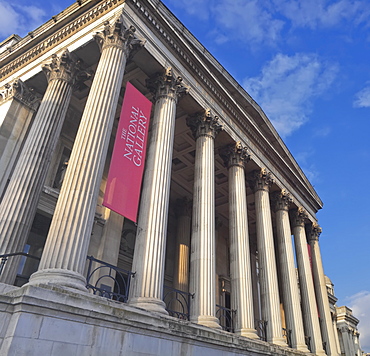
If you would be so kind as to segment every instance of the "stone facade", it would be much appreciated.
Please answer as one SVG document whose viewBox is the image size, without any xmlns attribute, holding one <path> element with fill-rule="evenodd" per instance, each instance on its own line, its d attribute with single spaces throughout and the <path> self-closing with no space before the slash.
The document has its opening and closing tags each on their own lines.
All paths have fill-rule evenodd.
<svg viewBox="0 0 370 356">
<path fill-rule="evenodd" d="M 321 229 L 317 224 L 316 212 L 323 207 L 321 200 L 261 109 L 254 101 L 167 9 L 159 0 L 81 0 L 23 38 L 13 36 L 1 44 L 0 55 L 0 312 L 0 355 L 7 355 L 221 355 L 347 355 L 347 348 L 359 355 L 360 347 L 349 346 L 344 321 L 351 321 L 351 330 L 356 327 L 348 310 L 336 309 L 327 290 L 318 240 Z M 125 89 L 128 81 L 153 102 L 147 157 L 137 224 L 120 216 L 102 205 L 114 138 Z"/>
</svg>

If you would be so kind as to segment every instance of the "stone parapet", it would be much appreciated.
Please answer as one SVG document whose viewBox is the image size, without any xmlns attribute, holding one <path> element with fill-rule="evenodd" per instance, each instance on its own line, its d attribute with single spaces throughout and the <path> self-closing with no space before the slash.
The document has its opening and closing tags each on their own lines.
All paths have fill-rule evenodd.
<svg viewBox="0 0 370 356">
<path fill-rule="evenodd" d="M 0 355 L 22 355 L 35 356 L 40 354 L 57 356 L 78 354 L 82 356 L 94 354 L 131 355 L 143 354 L 152 355 L 178 355 L 186 349 L 185 356 L 193 356 L 206 353 L 211 354 L 221 353 L 225 356 L 244 355 L 252 356 L 269 355 L 299 356 L 308 354 L 284 348 L 258 340 L 252 340 L 219 330 L 215 330 L 186 321 L 146 311 L 104 298 L 70 289 L 57 286 L 26 286 L 0 295 L 0 317 L 4 322 L 0 332 Z M 9 317 L 16 307 L 19 312 Z"/>
</svg>

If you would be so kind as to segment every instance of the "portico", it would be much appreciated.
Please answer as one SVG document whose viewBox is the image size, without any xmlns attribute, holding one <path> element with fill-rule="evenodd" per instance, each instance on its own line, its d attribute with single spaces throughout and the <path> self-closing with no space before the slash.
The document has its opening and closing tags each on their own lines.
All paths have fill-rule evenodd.
<svg viewBox="0 0 370 356">
<path fill-rule="evenodd" d="M 42 299 L 76 295 L 78 307 L 82 310 L 81 295 L 86 295 L 86 256 L 93 255 L 134 275 L 125 275 L 121 283 L 130 283 L 127 305 L 118 307 L 105 301 L 113 311 L 135 318 L 135 328 L 140 329 L 138 320 L 148 323 L 167 320 L 171 328 L 179 327 L 179 343 L 192 343 L 185 336 L 192 326 L 202 334 L 204 344 L 214 345 L 221 340 L 238 344 L 223 333 L 233 331 L 244 342 L 246 337 L 252 355 L 266 354 L 269 348 L 278 354 L 297 355 L 310 352 L 323 356 L 323 339 L 332 346 L 335 330 L 326 318 L 329 305 L 325 295 L 320 251 L 314 234 L 309 237 L 314 259 L 314 275 L 308 262 L 308 243 L 305 227 L 317 226 L 316 212 L 322 207 L 322 202 L 267 118 L 252 99 L 189 33 L 184 37 L 171 31 L 165 20 L 167 9 L 148 0 L 143 6 L 136 1 L 102 1 L 97 5 L 88 0 L 82 5 L 75 4 L 70 8 L 71 34 L 65 38 L 61 35 L 69 14 L 45 28 L 56 26 L 54 44 L 37 54 L 37 63 L 23 63 L 17 70 L 10 55 L 1 55 L 5 65 L 0 70 L 2 93 L 19 77 L 25 87 L 24 95 L 32 90 L 42 96 L 40 109 L 33 107 L 26 118 L 17 116 L 21 124 L 30 126 L 29 133 L 17 135 L 16 145 L 20 147 L 18 159 L 8 159 L 9 183 L 4 189 L 0 212 L 0 255 L 24 252 L 33 246 L 40 216 L 50 220 L 50 226 L 39 251 L 41 260 L 26 286 L 19 289 L 2 287 L 19 296 L 23 293 Z M 117 121 L 128 81 L 153 102 L 152 122 L 149 131 L 149 143 L 137 225 L 109 211 L 102 203 Z M 168 316 L 164 285 L 188 296 L 189 313 L 185 328 Z M 10 286 L 15 283 L 20 259 L 9 256 L 0 275 L 0 282 Z M 117 290 L 117 269 L 107 281 L 102 274 L 94 281 L 109 294 Z M 3 347 L 12 351 L 15 347 L 9 336 Z M 11 114 L 3 96 L 0 106 L 5 108 L 5 118 Z M 91 304 L 98 310 L 99 298 L 89 295 Z M 329 356 L 338 354 L 335 346 L 327 348 Z M 298 264 L 294 266 L 292 232 Z M 191 40 L 190 47 L 183 45 L 187 35 Z M 14 303 L 13 297 L 7 295 L 6 303 Z M 209 329 L 212 336 L 205 337 L 203 331 Z M 299 286 L 294 272 L 297 267 L 299 274 Z M 23 51 L 21 42 L 13 50 Z M 47 76 L 39 68 L 43 63 Z"/>
</svg>

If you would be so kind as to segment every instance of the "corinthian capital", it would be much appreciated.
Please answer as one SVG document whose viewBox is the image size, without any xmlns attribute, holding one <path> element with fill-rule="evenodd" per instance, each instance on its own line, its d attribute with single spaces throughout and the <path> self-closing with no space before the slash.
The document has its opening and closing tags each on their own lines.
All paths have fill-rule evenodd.
<svg viewBox="0 0 370 356">
<path fill-rule="evenodd" d="M 17 79 L 12 82 L 6 85 L 0 89 L 0 104 L 7 100 L 10 100 L 14 98 L 26 105 L 33 110 L 37 110 L 41 100 L 41 96 L 32 89 L 34 88 L 29 88 L 24 82 L 19 79 Z"/>
<path fill-rule="evenodd" d="M 297 226 L 301 226 L 304 227 L 306 219 L 308 218 L 308 215 L 306 211 L 303 207 L 299 207 L 298 209 L 292 211 L 292 223 L 293 227 Z"/>
<path fill-rule="evenodd" d="M 104 21 L 104 28 L 102 31 L 95 34 L 94 38 L 99 46 L 101 51 L 108 47 L 115 47 L 123 49 L 127 57 L 133 54 L 133 51 L 135 51 L 144 45 L 144 41 L 138 39 L 135 35 L 136 28 L 132 25 L 128 27 L 124 24 L 123 16 L 121 15 L 111 23 L 108 21 Z"/>
<path fill-rule="evenodd" d="M 309 241 L 312 240 L 318 241 L 319 239 L 319 237 L 322 231 L 322 228 L 315 222 L 313 222 L 310 228 L 308 235 L 308 239 Z"/>
<path fill-rule="evenodd" d="M 214 139 L 219 132 L 222 128 L 222 126 L 219 122 L 218 116 L 213 115 L 210 109 L 208 109 L 204 112 L 187 118 L 187 124 L 190 128 L 192 132 L 195 139 L 201 136 L 206 136 L 210 137 Z"/>
<path fill-rule="evenodd" d="M 288 193 L 285 189 L 281 189 L 283 190 L 272 193 L 271 198 L 273 204 L 272 205 L 275 211 L 284 210 L 288 210 L 290 205 L 292 202 L 292 198 L 290 197 L 290 193 Z"/>
<path fill-rule="evenodd" d="M 75 55 L 71 53 L 66 49 L 60 56 L 55 55 L 57 54 L 52 55 L 52 59 L 51 63 L 43 65 L 42 68 L 47 78 L 48 82 L 58 79 L 59 80 L 63 80 L 73 85 L 78 81 L 82 79 L 87 79 L 88 75 L 83 69 L 82 61 L 78 59 Z"/>
<path fill-rule="evenodd" d="M 271 172 L 268 172 L 266 168 L 262 168 L 261 170 L 256 170 L 252 172 L 247 176 L 247 180 L 249 185 L 254 192 L 260 190 L 264 190 L 269 191 L 270 186 L 272 185 L 274 181 Z"/>
<path fill-rule="evenodd" d="M 229 168 L 233 166 L 238 166 L 242 168 L 244 168 L 244 164 L 248 162 L 250 160 L 250 156 L 246 147 L 243 147 L 241 143 L 240 142 L 236 142 L 220 149 L 220 155 L 223 160 L 226 167 Z"/>
<path fill-rule="evenodd" d="M 173 72 L 171 67 L 167 68 L 162 72 L 158 73 L 146 81 L 147 86 L 152 92 L 155 96 L 156 101 L 161 97 L 169 97 L 177 101 L 179 97 L 180 97 L 188 93 L 189 89 L 183 85 L 181 76 L 174 77 Z"/>
</svg>

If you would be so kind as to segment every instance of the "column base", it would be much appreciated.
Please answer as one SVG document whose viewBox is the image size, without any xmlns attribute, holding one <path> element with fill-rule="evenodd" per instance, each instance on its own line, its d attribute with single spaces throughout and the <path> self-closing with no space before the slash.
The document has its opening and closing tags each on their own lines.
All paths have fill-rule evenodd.
<svg viewBox="0 0 370 356">
<path fill-rule="evenodd" d="M 293 344 L 293 348 L 297 350 L 305 353 L 309 353 L 310 352 L 307 346 L 308 345 L 303 344 L 305 345 L 296 345 L 294 346 Z"/>
<path fill-rule="evenodd" d="M 84 276 L 79 273 L 73 271 L 62 269 L 43 269 L 45 270 L 40 270 L 32 274 L 29 281 L 26 285 L 33 285 L 35 286 L 44 284 L 49 285 L 58 285 L 71 288 L 77 289 L 82 291 L 87 292 L 86 284 L 86 280 Z"/>
<path fill-rule="evenodd" d="M 128 304 L 131 306 L 143 309 L 149 311 L 163 314 L 168 315 L 168 313 L 165 308 L 166 308 L 166 304 L 161 300 L 156 298 L 144 297 L 134 297 L 129 300 Z"/>
<path fill-rule="evenodd" d="M 256 330 L 255 329 L 251 329 L 243 328 L 239 330 L 237 330 L 236 329 L 235 334 L 241 336 L 246 337 L 252 339 L 259 339 L 259 337 Z"/>
<path fill-rule="evenodd" d="M 198 316 L 194 317 L 190 317 L 190 321 L 201 325 L 209 327 L 215 329 L 222 329 L 222 328 L 219 324 L 219 319 L 215 317 L 211 316 Z"/>
<path fill-rule="evenodd" d="M 270 340 L 267 341 L 269 342 L 276 345 L 284 347 L 287 347 L 288 346 L 286 342 L 285 338 L 281 337 L 283 338 L 273 338 Z"/>
</svg>

